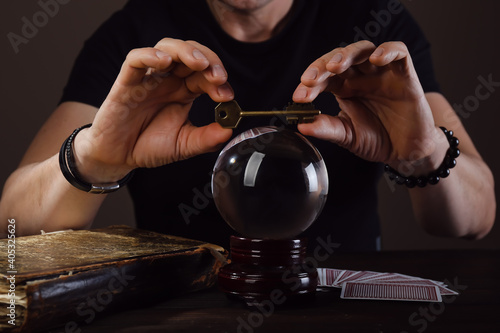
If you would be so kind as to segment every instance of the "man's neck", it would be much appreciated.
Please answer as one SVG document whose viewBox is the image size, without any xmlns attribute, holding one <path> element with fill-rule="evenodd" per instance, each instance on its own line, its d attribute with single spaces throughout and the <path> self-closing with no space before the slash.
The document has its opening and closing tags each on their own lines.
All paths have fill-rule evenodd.
<svg viewBox="0 0 500 333">
<path fill-rule="evenodd" d="M 293 4 L 293 0 L 271 0 L 261 6 L 255 6 L 255 8 L 241 8 L 229 5 L 230 1 L 216 0 L 207 0 L 210 8 L 214 16 L 224 31 L 237 40 L 245 42 L 261 42 L 269 39 L 279 32 L 283 27 Z"/>
</svg>

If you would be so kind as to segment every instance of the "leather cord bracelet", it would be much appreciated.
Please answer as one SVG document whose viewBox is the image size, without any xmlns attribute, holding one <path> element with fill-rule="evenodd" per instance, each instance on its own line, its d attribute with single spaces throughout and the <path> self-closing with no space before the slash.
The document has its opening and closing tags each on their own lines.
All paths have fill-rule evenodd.
<svg viewBox="0 0 500 333">
<path fill-rule="evenodd" d="M 61 147 L 59 154 L 59 163 L 62 174 L 70 184 L 78 189 L 89 193 L 98 194 L 102 194 L 114 192 L 125 186 L 128 181 L 132 178 L 134 171 L 131 172 L 119 181 L 102 184 L 92 184 L 84 181 L 78 172 L 75 163 L 73 153 L 73 147 L 74 139 L 79 132 L 85 128 L 89 128 L 92 124 L 88 124 L 74 130 L 72 134 L 65 140 Z"/>
<path fill-rule="evenodd" d="M 458 149 L 459 141 L 454 135 L 453 131 L 448 130 L 444 127 L 439 127 L 445 134 L 450 146 L 447 151 L 443 161 L 436 171 L 430 173 L 429 175 L 417 177 L 411 176 L 406 177 L 397 172 L 395 169 L 386 164 L 384 171 L 388 174 L 388 178 L 400 185 L 405 185 L 409 188 L 412 188 L 416 186 L 421 187 L 425 187 L 427 184 L 434 185 L 438 183 L 440 179 L 448 177 L 450 173 L 450 169 L 456 167 L 456 159 L 460 154 L 460 150 Z"/>
</svg>

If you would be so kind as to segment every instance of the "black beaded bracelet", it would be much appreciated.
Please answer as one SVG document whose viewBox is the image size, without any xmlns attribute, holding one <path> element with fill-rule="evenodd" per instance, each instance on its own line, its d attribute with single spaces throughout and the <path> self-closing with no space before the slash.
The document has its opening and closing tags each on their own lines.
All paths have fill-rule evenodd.
<svg viewBox="0 0 500 333">
<path fill-rule="evenodd" d="M 388 174 L 388 178 L 400 185 L 405 185 L 409 188 L 412 188 L 416 186 L 420 187 L 424 187 L 428 184 L 435 185 L 441 180 L 439 179 L 448 177 L 450 173 L 450 169 L 456 167 L 456 159 L 460 154 L 460 150 L 458 149 L 459 141 L 454 135 L 453 131 L 448 130 L 444 127 L 439 127 L 445 134 L 450 146 L 447 151 L 444 160 L 437 170 L 431 173 L 427 176 L 413 177 L 415 176 L 403 176 L 390 166 L 386 164 L 384 171 Z"/>
<path fill-rule="evenodd" d="M 93 124 L 88 124 L 74 130 L 72 134 L 65 140 L 61 147 L 59 155 L 59 163 L 62 174 L 70 184 L 79 189 L 86 192 L 96 194 L 101 194 L 114 192 L 126 185 L 127 182 L 132 178 L 134 171 L 131 172 L 119 181 L 103 184 L 91 184 L 81 179 L 82 178 L 79 174 L 76 167 L 73 154 L 73 143 L 76 136 L 80 131 L 91 126 Z"/>
</svg>

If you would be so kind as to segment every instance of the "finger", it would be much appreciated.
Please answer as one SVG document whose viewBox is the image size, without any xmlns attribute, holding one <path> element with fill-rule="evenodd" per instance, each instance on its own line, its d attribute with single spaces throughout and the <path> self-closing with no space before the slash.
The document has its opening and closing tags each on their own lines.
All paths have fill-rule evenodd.
<svg viewBox="0 0 500 333">
<path fill-rule="evenodd" d="M 329 141 L 342 146 L 346 146 L 349 141 L 350 136 L 349 126 L 346 126 L 345 119 L 338 117 L 331 116 L 322 114 L 315 117 L 314 121 L 311 123 L 303 123 L 298 125 L 298 130 L 303 134 L 307 136 L 312 136 L 324 140 Z"/>
<path fill-rule="evenodd" d="M 301 78 L 301 82 L 296 89 L 292 97 L 293 100 L 298 103 L 307 103 L 313 101 L 328 85 L 328 80 L 334 75 L 326 69 L 326 65 L 329 60 L 329 54 L 326 54 L 315 61 L 306 69 Z"/>
<path fill-rule="evenodd" d="M 225 82 L 224 84 L 217 84 L 209 81 L 204 73 L 198 72 L 200 73 L 195 73 L 185 79 L 185 85 L 188 90 L 193 94 L 197 95 L 205 93 L 209 95 L 214 102 L 221 102 L 228 101 L 234 99 L 234 92 L 232 88 L 229 83 Z"/>
<path fill-rule="evenodd" d="M 361 41 L 343 48 L 338 48 L 324 55 L 311 64 L 304 73 L 301 78 L 302 83 L 307 86 L 313 86 L 325 80 L 335 74 L 339 75 L 347 71 L 353 66 L 366 62 L 375 49 L 374 44 L 368 41 Z"/>
<path fill-rule="evenodd" d="M 217 123 L 212 123 L 202 127 L 197 127 L 190 124 L 185 126 L 180 134 L 180 142 L 185 142 L 185 146 L 180 148 L 181 155 L 180 158 L 183 159 L 189 158 L 197 155 L 215 151 L 224 143 L 229 140 L 232 134 L 232 130 L 223 128 Z"/>
<path fill-rule="evenodd" d="M 201 72 L 206 78 L 206 79 L 215 84 L 222 84 L 226 82 L 228 78 L 227 73 L 222 64 L 216 63 L 212 63 L 208 68 Z M 170 70 L 170 74 L 172 74 L 180 78 L 185 78 L 194 73 L 192 69 L 183 64 L 175 64 L 175 66 Z"/>
<path fill-rule="evenodd" d="M 321 85 L 329 78 L 333 75 L 333 74 L 325 68 L 330 58 L 330 54 L 326 54 L 319 58 L 310 65 L 304 72 L 301 77 L 301 82 L 304 86 L 309 87 L 313 87 Z"/>
<path fill-rule="evenodd" d="M 190 75 L 194 72 L 203 72 L 207 80 L 216 84 L 221 85 L 227 81 L 228 75 L 219 57 L 211 50 L 207 47 L 194 41 L 182 41 L 182 40 L 166 38 L 159 42 L 155 47 L 168 54 L 172 57 L 172 61 L 176 64 L 173 73 L 179 77 L 184 78 Z"/>
<path fill-rule="evenodd" d="M 184 64 L 189 68 L 195 71 L 199 71 L 203 70 L 209 66 L 209 61 L 206 55 L 200 50 L 191 44 L 185 41 L 177 39 L 168 38 L 164 38 L 155 45 L 155 49 L 158 49 L 171 56 L 174 63 L 180 63 Z"/>
<path fill-rule="evenodd" d="M 370 62 L 376 66 L 382 67 L 383 66 L 391 66 L 391 69 L 401 74 L 409 73 L 413 67 L 411 58 L 408 49 L 404 43 L 400 42 L 387 42 L 382 44 L 374 51 L 370 57 Z"/>
<path fill-rule="evenodd" d="M 316 98 L 320 93 L 330 86 L 338 87 L 341 80 L 335 78 L 347 79 L 359 74 L 359 73 L 353 66 L 367 62 L 370 56 L 375 48 L 374 44 L 368 41 L 362 41 L 357 43 L 349 45 L 344 48 L 338 48 L 324 55 L 311 64 L 304 73 L 301 78 L 301 85 L 298 86 L 293 96 L 294 101 L 304 103 L 310 102 Z M 328 82 L 332 80 L 336 82 Z"/>
<path fill-rule="evenodd" d="M 340 48 L 332 51 L 330 55 L 331 57 L 326 66 L 329 71 L 335 74 L 340 74 L 344 72 L 350 68 L 354 66 L 359 65 L 369 60 L 370 55 L 373 53 L 376 48 L 374 44 L 369 41 L 364 40 L 359 42 L 349 45 L 344 48 Z"/>
<path fill-rule="evenodd" d="M 215 52 L 203 45 L 195 41 L 187 41 L 187 43 L 191 44 L 201 50 L 206 56 L 209 60 L 210 65 L 205 71 L 206 78 L 211 82 L 215 83 L 219 83 L 221 84 L 226 82 L 228 77 L 227 71 L 226 71 L 222 62 Z"/>
<path fill-rule="evenodd" d="M 317 85 L 310 87 L 307 86 L 302 83 L 300 83 L 294 92 L 292 96 L 293 101 L 297 103 L 308 103 L 313 101 L 319 94 L 325 90 L 328 85 L 328 81 L 321 81 Z"/>
<path fill-rule="evenodd" d="M 172 57 L 169 55 L 159 50 L 152 48 L 145 48 L 141 49 L 135 49 L 129 52 L 118 76 L 117 81 L 125 85 L 135 85 L 141 82 L 148 71 L 152 68 L 159 71 L 165 70 L 167 68 L 172 65 Z"/>
</svg>

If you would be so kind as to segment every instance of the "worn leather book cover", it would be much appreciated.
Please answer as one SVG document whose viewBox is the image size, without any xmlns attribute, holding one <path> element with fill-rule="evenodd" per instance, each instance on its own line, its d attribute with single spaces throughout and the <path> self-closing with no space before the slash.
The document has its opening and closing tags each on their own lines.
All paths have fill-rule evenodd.
<svg viewBox="0 0 500 333">
<path fill-rule="evenodd" d="M 8 257 L 8 239 L 0 240 L 0 332 L 35 332 L 64 326 L 66 331 L 74 332 L 81 325 L 89 324 L 102 313 L 125 308 L 142 307 L 182 293 L 209 288 L 215 284 L 219 268 L 225 263 L 228 251 L 217 245 L 121 226 L 115 226 L 103 229 L 68 231 L 15 238 L 15 259 Z"/>
</svg>

